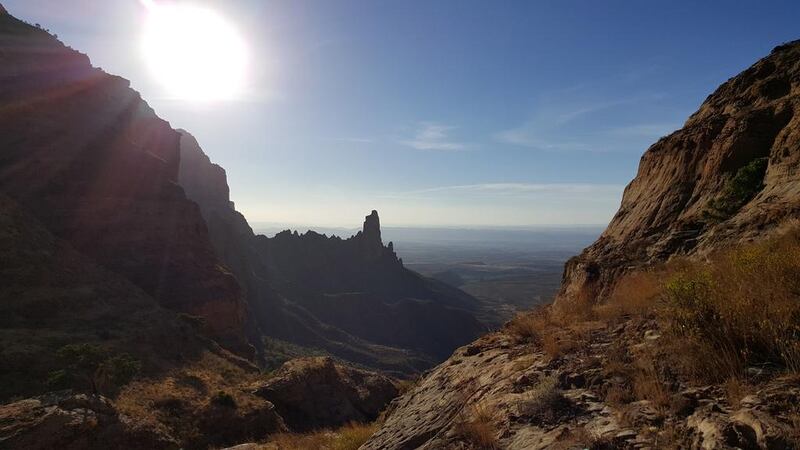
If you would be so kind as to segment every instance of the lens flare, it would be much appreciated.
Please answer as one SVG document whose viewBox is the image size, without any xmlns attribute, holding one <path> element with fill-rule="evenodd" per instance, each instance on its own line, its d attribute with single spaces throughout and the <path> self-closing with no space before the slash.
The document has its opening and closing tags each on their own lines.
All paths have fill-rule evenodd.
<svg viewBox="0 0 800 450">
<path fill-rule="evenodd" d="M 235 28 L 214 10 L 198 6 L 183 4 L 158 4 L 151 0 L 140 0 L 148 12 L 142 43 L 142 50 L 149 69 L 172 97 L 189 100 L 223 100 L 236 98 L 243 90 L 248 62 L 247 46 Z"/>
</svg>

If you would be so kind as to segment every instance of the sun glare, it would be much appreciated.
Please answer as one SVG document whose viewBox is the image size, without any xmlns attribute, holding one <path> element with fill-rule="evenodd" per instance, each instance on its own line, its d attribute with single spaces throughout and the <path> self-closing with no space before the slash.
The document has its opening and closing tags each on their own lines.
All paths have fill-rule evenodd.
<svg viewBox="0 0 800 450">
<path fill-rule="evenodd" d="M 246 44 L 235 28 L 215 11 L 204 7 L 182 4 L 160 5 L 151 0 L 141 0 L 148 12 L 142 45 L 144 55 L 150 70 L 171 96 L 182 99 L 204 101 L 233 99 L 240 95 L 244 86 L 248 59 Z"/>
</svg>

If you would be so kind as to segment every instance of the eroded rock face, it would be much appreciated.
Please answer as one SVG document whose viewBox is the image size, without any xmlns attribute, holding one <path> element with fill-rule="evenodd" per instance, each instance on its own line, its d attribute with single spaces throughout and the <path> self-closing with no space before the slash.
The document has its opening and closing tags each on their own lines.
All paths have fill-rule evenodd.
<svg viewBox="0 0 800 450">
<path fill-rule="evenodd" d="M 241 290 L 233 276 L 222 268 L 211 247 L 206 226 L 196 205 L 187 199 L 177 182 L 179 163 L 179 134 L 155 114 L 129 86 L 128 81 L 92 67 L 87 56 L 68 48 L 46 32 L 26 24 L 8 15 L 1 15 L 0 23 L 0 189 L 36 216 L 55 235 L 66 240 L 77 250 L 132 281 L 169 308 L 205 317 L 208 325 L 221 341 L 231 347 L 244 348 L 242 327 L 244 308 Z"/>
<path fill-rule="evenodd" d="M 178 443 L 154 429 L 137 427 L 136 423 L 127 418 L 118 415 L 111 402 L 104 397 L 81 394 L 73 394 L 66 391 L 53 393 L 0 406 L 0 447 L 35 450 L 64 449 L 103 449 L 116 448 L 139 449 L 179 449 Z"/>
<path fill-rule="evenodd" d="M 359 369 L 339 363 L 327 357 L 293 359 L 286 363 L 275 373 L 273 377 L 256 390 L 256 394 L 271 402 L 290 428 L 294 431 L 305 431 L 324 428 L 335 428 L 351 422 L 369 422 L 375 420 L 388 403 L 398 395 L 398 389 L 392 380 L 377 373 Z"/>
<path fill-rule="evenodd" d="M 626 188 L 619 211 L 601 237 L 581 254 L 567 263 L 559 300 L 578 296 L 605 297 L 618 276 L 632 267 L 638 268 L 666 260 L 675 255 L 702 254 L 727 243 L 751 240 L 764 235 L 786 218 L 796 217 L 800 211 L 800 178 L 796 175 L 800 160 L 800 40 L 776 48 L 768 56 L 718 88 L 687 121 L 683 128 L 660 140 L 648 149 L 642 157 L 636 178 Z M 714 201 L 718 201 L 726 186 L 739 170 L 759 158 L 769 158 L 762 189 L 738 210 L 712 220 L 708 217 Z"/>
</svg>

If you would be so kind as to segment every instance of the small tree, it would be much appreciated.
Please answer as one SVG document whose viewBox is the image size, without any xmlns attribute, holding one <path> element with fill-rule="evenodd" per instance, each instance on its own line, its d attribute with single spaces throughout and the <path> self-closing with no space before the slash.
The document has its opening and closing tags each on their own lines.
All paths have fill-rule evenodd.
<svg viewBox="0 0 800 450">
<path fill-rule="evenodd" d="M 141 367 L 140 362 L 128 354 L 110 355 L 98 345 L 83 343 L 85 344 L 72 344 L 62 347 L 58 352 L 59 357 L 65 362 L 66 368 L 58 371 L 52 372 L 48 381 L 51 385 L 80 384 L 90 387 L 93 394 L 99 394 L 102 387 L 116 388 L 128 383 L 139 371 Z"/>
</svg>

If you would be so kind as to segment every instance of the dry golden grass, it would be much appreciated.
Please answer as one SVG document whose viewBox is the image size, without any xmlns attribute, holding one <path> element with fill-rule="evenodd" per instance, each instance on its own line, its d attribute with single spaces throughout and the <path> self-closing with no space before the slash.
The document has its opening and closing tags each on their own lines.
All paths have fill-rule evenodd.
<svg viewBox="0 0 800 450">
<path fill-rule="evenodd" d="M 457 424 L 456 429 L 456 433 L 475 450 L 496 450 L 500 448 L 496 427 L 494 422 L 493 411 L 488 407 L 477 405 L 466 410 Z"/>
<path fill-rule="evenodd" d="M 211 405 L 215 397 L 230 397 L 238 414 L 243 414 L 267 407 L 266 401 L 250 392 L 249 386 L 261 377 L 257 371 L 247 370 L 233 363 L 221 355 L 206 351 L 196 360 L 157 378 L 145 378 L 134 381 L 123 389 L 116 400 L 116 406 L 120 412 L 138 421 L 168 432 L 186 442 L 196 442 L 204 440 L 202 433 L 197 427 L 198 416 Z"/>
<path fill-rule="evenodd" d="M 668 411 L 672 405 L 672 394 L 669 388 L 663 380 L 654 363 L 650 360 L 637 361 L 638 366 L 634 373 L 632 383 L 634 397 L 640 400 L 648 400 L 657 409 L 664 412 Z"/>
<path fill-rule="evenodd" d="M 262 446 L 262 450 L 356 450 L 367 441 L 377 428 L 377 424 L 364 424 L 352 423 L 337 430 L 332 431 L 326 430 L 302 434 L 284 433 L 273 436 L 270 441 Z"/>
<path fill-rule="evenodd" d="M 506 324 L 505 328 L 505 332 L 521 342 L 538 342 L 545 333 L 549 327 L 549 315 L 546 308 L 539 308 L 532 311 L 519 314 Z"/>
<path fill-rule="evenodd" d="M 607 378 L 617 380 L 604 388 L 605 401 L 620 408 L 636 400 L 648 400 L 662 415 L 681 408 L 680 400 L 673 390 L 685 384 L 722 383 L 730 404 L 736 404 L 751 391 L 745 370 L 750 366 L 768 365 L 780 367 L 784 373 L 800 374 L 800 225 L 796 222 L 773 237 L 757 243 L 739 245 L 709 256 L 703 261 L 677 259 L 659 268 L 627 275 L 618 282 L 611 296 L 601 304 L 594 304 L 587 298 L 574 299 L 518 316 L 506 328 L 506 333 L 522 341 L 535 343 L 545 353 L 553 358 L 576 351 L 596 336 L 595 330 L 610 329 L 625 321 L 634 320 L 633 326 L 624 328 L 604 357 L 603 372 Z M 661 336 L 647 341 L 639 334 L 651 327 L 657 323 Z M 659 437 L 666 447 L 681 440 L 667 432 Z"/>
<path fill-rule="evenodd" d="M 519 402 L 518 409 L 520 414 L 533 419 L 538 422 L 544 421 L 549 422 L 554 422 L 565 407 L 567 402 L 558 386 L 558 377 L 554 375 L 542 379 L 530 390 L 525 393 Z"/>
<path fill-rule="evenodd" d="M 541 340 L 542 345 L 542 349 L 546 354 L 552 358 L 556 358 L 564 354 L 570 353 L 582 346 L 583 342 L 575 334 L 565 330 L 563 331 L 551 330 L 551 332 L 544 334 Z"/>
<path fill-rule="evenodd" d="M 598 450 L 612 448 L 612 442 L 601 437 L 595 435 L 589 431 L 584 426 L 580 426 L 570 430 L 567 430 L 548 448 L 552 450 Z"/>
<path fill-rule="evenodd" d="M 741 400 L 752 392 L 753 388 L 741 380 L 736 378 L 729 378 L 723 385 L 726 398 L 731 406 L 737 406 Z"/>
<path fill-rule="evenodd" d="M 553 305 L 548 311 L 549 315 L 549 322 L 557 325 L 561 327 L 568 327 L 574 324 L 584 322 L 590 322 L 596 320 L 595 307 L 595 298 L 588 293 L 583 292 L 571 298 L 566 298 Z"/>
<path fill-rule="evenodd" d="M 776 364 L 795 374 L 800 370 L 800 262 L 800 230 L 795 229 L 781 236 L 756 244 L 745 245 L 714 256 L 708 262 L 688 264 L 669 279 L 664 288 L 664 305 L 659 310 L 659 316 L 670 333 L 679 363 L 685 370 L 698 378 L 716 381 L 743 377 L 745 367 L 766 363 Z"/>
<path fill-rule="evenodd" d="M 553 358 L 575 350 L 584 345 L 586 332 L 592 327 L 592 322 L 570 321 L 564 316 L 556 316 L 552 308 L 542 307 L 530 312 L 519 314 L 506 325 L 505 332 L 519 341 L 538 344 L 544 353 Z"/>
<path fill-rule="evenodd" d="M 630 403 L 635 400 L 634 395 L 630 388 L 627 384 L 619 385 L 621 384 L 615 384 L 608 388 L 605 393 L 605 401 L 612 406 L 619 407 Z"/>
<path fill-rule="evenodd" d="M 607 301 L 594 307 L 595 314 L 598 319 L 607 323 L 613 323 L 632 316 L 642 316 L 650 312 L 655 308 L 658 299 L 663 290 L 663 279 L 664 273 L 660 271 L 647 271 L 643 272 L 635 272 L 622 277 L 617 283 L 612 293 Z"/>
</svg>

